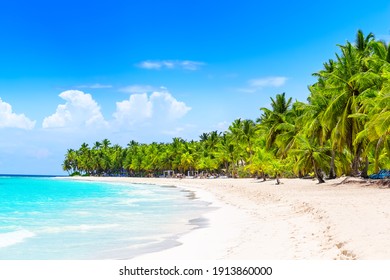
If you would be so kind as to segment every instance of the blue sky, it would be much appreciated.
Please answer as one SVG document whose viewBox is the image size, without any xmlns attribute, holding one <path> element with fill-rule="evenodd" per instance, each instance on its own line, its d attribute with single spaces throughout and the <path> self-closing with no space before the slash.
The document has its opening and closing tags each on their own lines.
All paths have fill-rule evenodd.
<svg viewBox="0 0 390 280">
<path fill-rule="evenodd" d="M 124 145 L 133 139 L 141 142 L 168 141 L 173 137 L 181 137 L 188 140 L 197 139 L 201 133 L 215 130 L 224 131 L 235 118 L 257 118 L 260 114 L 259 108 L 268 106 L 270 97 L 282 92 L 300 101 L 305 101 L 308 95 L 307 86 L 315 81 L 311 75 L 322 68 L 322 63 L 333 57 L 339 44 L 354 40 L 357 29 L 361 29 L 367 34 L 372 31 L 378 39 L 390 41 L 390 3 L 386 1 L 328 1 L 161 1 L 69 1 L 2 1 L 0 8 L 0 173 L 45 174 L 62 174 L 61 164 L 67 148 L 78 148 L 82 142 L 91 143 L 108 137 L 112 142 Z"/>
</svg>

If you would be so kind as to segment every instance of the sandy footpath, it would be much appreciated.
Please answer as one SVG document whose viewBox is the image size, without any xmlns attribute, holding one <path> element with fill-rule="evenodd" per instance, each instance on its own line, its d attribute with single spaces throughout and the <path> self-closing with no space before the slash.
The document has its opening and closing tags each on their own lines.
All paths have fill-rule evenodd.
<svg viewBox="0 0 390 280">
<path fill-rule="evenodd" d="M 264 182 L 252 179 L 168 179 L 146 178 L 81 178 L 88 180 L 140 183 L 149 183 L 163 185 L 173 185 L 196 191 L 198 198 L 212 202 L 211 206 L 217 208 L 204 216 L 209 220 L 209 226 L 194 230 L 180 237 L 179 241 L 182 245 L 162 251 L 141 256 L 140 259 L 197 259 L 204 260 L 227 259 L 267 259 L 280 260 L 303 259 L 390 259 L 390 189 L 375 187 L 357 183 L 347 184 L 338 184 L 342 178 L 319 185 L 314 180 L 300 179 L 282 179 L 282 185 L 275 185 L 275 181 Z"/>
</svg>

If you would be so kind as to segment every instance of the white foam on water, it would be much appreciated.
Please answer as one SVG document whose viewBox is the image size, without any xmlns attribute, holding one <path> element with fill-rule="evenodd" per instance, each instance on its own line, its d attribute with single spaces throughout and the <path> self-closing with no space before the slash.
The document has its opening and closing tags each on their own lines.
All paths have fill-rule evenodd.
<svg viewBox="0 0 390 280">
<path fill-rule="evenodd" d="M 0 234 L 0 248 L 8 247 L 15 244 L 23 242 L 25 239 L 30 238 L 35 236 L 36 235 L 32 232 L 27 230 L 19 230 L 17 231 L 9 232 Z"/>
<path fill-rule="evenodd" d="M 39 232 L 44 233 L 54 233 L 73 232 L 84 232 L 96 230 L 114 228 L 119 226 L 121 225 L 115 224 L 109 224 L 93 225 L 89 225 L 84 224 L 80 225 L 76 225 L 57 227 L 48 227 L 44 228 Z"/>
</svg>

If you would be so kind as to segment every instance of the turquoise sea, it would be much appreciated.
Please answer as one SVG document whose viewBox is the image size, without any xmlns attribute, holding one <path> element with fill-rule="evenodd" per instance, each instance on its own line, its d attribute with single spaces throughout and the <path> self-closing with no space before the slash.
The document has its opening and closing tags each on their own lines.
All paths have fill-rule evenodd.
<svg viewBox="0 0 390 280">
<path fill-rule="evenodd" d="M 196 199 L 193 193 L 174 187 L 163 187 L 154 185 L 132 184 L 119 184 L 73 181 L 65 179 L 52 178 L 0 176 L 0 259 L 5 260 L 54 260 L 69 259 L 73 260 L 92 259 L 128 259 L 138 255 L 178 245 L 177 237 L 200 225 L 199 217 L 208 210 L 208 203 Z"/>
</svg>

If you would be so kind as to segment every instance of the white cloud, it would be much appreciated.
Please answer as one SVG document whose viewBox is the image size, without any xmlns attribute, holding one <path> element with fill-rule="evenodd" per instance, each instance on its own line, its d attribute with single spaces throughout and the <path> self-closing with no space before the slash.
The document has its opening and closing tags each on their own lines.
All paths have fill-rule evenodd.
<svg viewBox="0 0 390 280">
<path fill-rule="evenodd" d="M 9 104 L 5 102 L 0 98 L 0 128 L 19 128 L 29 130 L 33 129 L 35 126 L 36 121 L 33 121 L 28 118 L 23 114 L 17 114 L 12 112 L 12 106 Z"/>
<path fill-rule="evenodd" d="M 78 88 L 82 88 L 97 89 L 112 88 L 112 85 L 106 85 L 98 83 L 94 83 L 96 84 L 88 85 L 80 85 L 76 87 Z"/>
<path fill-rule="evenodd" d="M 29 150 L 28 154 L 32 157 L 38 159 L 43 159 L 47 158 L 51 155 L 49 150 L 45 148 L 37 148 L 39 149 L 35 149 Z"/>
<path fill-rule="evenodd" d="M 77 90 L 69 90 L 61 93 L 59 96 L 66 101 L 65 104 L 60 104 L 57 108 L 55 113 L 50 116 L 46 117 L 43 121 L 42 126 L 44 128 L 53 128 L 76 127 L 102 127 L 107 126 L 107 122 L 105 121 L 103 116 L 100 110 L 100 107 L 92 97 L 90 94 Z"/>
<path fill-rule="evenodd" d="M 214 127 L 220 132 L 224 132 L 227 131 L 230 124 L 230 123 L 226 121 L 224 121 L 217 123 L 218 124 Z"/>
<path fill-rule="evenodd" d="M 269 87 L 278 87 L 282 86 L 286 83 L 287 79 L 286 77 L 268 77 L 264 78 L 254 79 L 249 81 L 249 85 L 252 87 L 258 88 Z"/>
<path fill-rule="evenodd" d="M 254 79 L 248 81 L 248 87 L 238 89 L 238 91 L 246 93 L 253 93 L 266 87 L 279 87 L 283 86 L 286 82 L 288 78 L 287 77 L 279 76 L 275 76 L 271 77 L 266 77 Z"/>
<path fill-rule="evenodd" d="M 168 92 L 164 91 L 165 92 L 155 92 L 150 96 L 150 100 L 153 105 L 153 110 L 155 114 L 161 113 L 161 117 L 167 117 L 170 119 L 177 119 L 183 117 L 191 108 L 187 106 L 184 102 L 178 101 Z"/>
<path fill-rule="evenodd" d="M 141 68 L 153 70 L 166 69 L 182 69 L 194 71 L 199 69 L 199 68 L 206 63 L 202 62 L 186 60 L 162 60 L 152 61 L 148 60 L 140 63 L 137 66 Z"/>
<path fill-rule="evenodd" d="M 183 102 L 177 100 L 168 92 L 164 91 L 162 92 L 153 92 L 149 97 L 147 93 L 137 94 L 132 94 L 129 99 L 116 103 L 116 111 L 113 115 L 115 120 L 122 124 L 127 124 L 131 125 L 153 120 L 154 123 L 170 121 L 183 117 L 191 108 L 189 107 Z"/>
<path fill-rule="evenodd" d="M 181 134 L 184 130 L 184 128 L 182 127 L 177 127 L 175 128 L 174 128 L 170 130 L 164 130 L 161 132 L 165 135 L 168 135 L 172 137 L 176 137 Z"/>
<path fill-rule="evenodd" d="M 119 89 L 119 91 L 127 93 L 146 93 L 154 91 L 154 87 L 153 87 L 149 85 L 132 85 Z"/>
<path fill-rule="evenodd" d="M 148 97 L 146 93 L 141 94 L 132 94 L 128 100 L 121 101 L 116 103 L 116 111 L 113 115 L 114 118 L 121 123 L 134 124 L 132 123 L 138 122 L 151 117 L 152 115 L 152 104 Z"/>
<path fill-rule="evenodd" d="M 182 61 L 178 63 L 180 64 L 179 65 L 184 69 L 189 70 L 196 70 L 198 69 L 203 65 L 205 64 L 203 62 L 189 61 Z"/>
<path fill-rule="evenodd" d="M 140 63 L 137 65 L 141 68 L 148 69 L 159 69 L 164 65 L 160 62 L 144 61 Z"/>
</svg>

